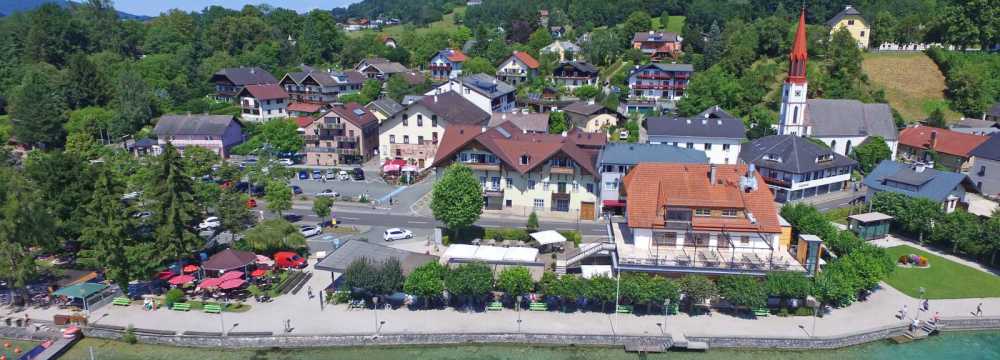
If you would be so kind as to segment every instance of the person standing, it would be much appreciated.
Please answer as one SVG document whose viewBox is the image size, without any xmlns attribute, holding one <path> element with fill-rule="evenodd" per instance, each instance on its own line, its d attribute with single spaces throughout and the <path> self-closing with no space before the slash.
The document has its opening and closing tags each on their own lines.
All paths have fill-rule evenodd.
<svg viewBox="0 0 1000 360">
<path fill-rule="evenodd" d="M 976 316 L 981 317 L 983 312 L 982 309 L 982 307 L 983 303 L 980 303 L 977 305 Z"/>
</svg>

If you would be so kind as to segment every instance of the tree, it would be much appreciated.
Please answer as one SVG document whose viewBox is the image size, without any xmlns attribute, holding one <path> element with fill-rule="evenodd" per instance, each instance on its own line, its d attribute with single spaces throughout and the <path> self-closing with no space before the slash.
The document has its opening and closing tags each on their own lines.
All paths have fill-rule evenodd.
<svg viewBox="0 0 1000 360">
<path fill-rule="evenodd" d="M 663 11 L 660 16 L 659 19 L 660 28 L 665 31 L 669 28 L 670 20 L 670 16 L 668 12 L 667 11 Z"/>
<path fill-rule="evenodd" d="M 650 15 L 644 11 L 637 11 L 630 14 L 623 24 L 622 27 L 623 31 L 626 36 L 630 37 L 637 33 L 648 31 L 652 29 L 652 19 Z"/>
<path fill-rule="evenodd" d="M 559 111 L 554 111 L 549 113 L 549 133 L 554 134 L 560 134 L 568 130 L 570 125 L 569 122 L 568 117 L 565 112 Z"/>
<path fill-rule="evenodd" d="M 875 16 L 871 29 L 870 46 L 873 48 L 878 48 L 881 44 L 888 43 L 900 43 L 896 41 L 899 37 L 897 30 L 899 23 L 898 17 L 887 11 L 880 11 Z"/>
<path fill-rule="evenodd" d="M 685 96 L 677 103 L 677 109 L 681 115 L 690 116 L 716 105 L 728 110 L 743 107 L 744 89 L 741 83 L 731 74 L 725 71 L 719 66 L 714 66 L 706 70 L 695 74 L 692 78 Z"/>
<path fill-rule="evenodd" d="M 446 169 L 443 176 L 434 186 L 430 207 L 436 220 L 443 222 L 447 228 L 455 232 L 455 240 L 458 240 L 460 231 L 477 221 L 482 212 L 483 204 L 482 188 L 479 182 L 474 176 L 471 169 L 459 163 L 454 163 Z"/>
<path fill-rule="evenodd" d="M 867 139 L 861 144 L 852 149 L 850 156 L 859 163 L 859 169 L 862 173 L 867 174 L 871 172 L 878 164 L 884 160 L 890 160 L 892 153 L 885 141 L 881 136 L 872 136 Z"/>
<path fill-rule="evenodd" d="M 726 48 L 726 45 L 722 36 L 722 32 L 717 23 L 713 21 L 708 32 L 706 46 L 704 54 L 704 65 L 706 68 L 710 67 L 720 61 Z"/>
<path fill-rule="evenodd" d="M 37 199 L 39 195 L 21 175 L 8 168 L 0 167 L 0 276 L 14 289 L 23 289 L 28 283 L 39 275 L 39 269 L 35 262 L 33 247 L 52 248 L 51 216 Z"/>
<path fill-rule="evenodd" d="M 598 276 L 590 278 L 586 283 L 585 293 L 586 297 L 601 304 L 602 311 L 606 311 L 607 305 L 615 301 L 616 289 L 616 281 L 606 276 Z"/>
<path fill-rule="evenodd" d="M 527 45 L 530 50 L 530 53 L 534 56 L 538 56 L 540 49 L 550 44 L 553 40 L 548 30 L 544 27 L 538 27 L 530 36 L 526 45 Z"/>
<path fill-rule="evenodd" d="M 266 193 L 265 198 L 267 202 L 266 206 L 269 211 L 276 212 L 280 217 L 283 212 L 292 209 L 292 191 L 284 182 L 276 181 L 270 181 L 266 183 Z"/>
<path fill-rule="evenodd" d="M 718 279 L 718 286 L 719 294 L 729 302 L 737 306 L 744 306 L 751 309 L 761 308 L 766 305 L 767 295 L 766 290 L 759 282 L 756 278 L 746 276 L 732 275 L 727 276 L 723 276 Z"/>
<path fill-rule="evenodd" d="M 806 297 L 809 293 L 811 286 L 810 280 L 801 273 L 780 271 L 781 272 L 769 272 L 766 276 L 763 287 L 768 295 L 777 297 L 793 299 L 801 299 Z"/>
<path fill-rule="evenodd" d="M 214 166 L 219 166 L 222 160 L 218 153 L 203 147 L 194 146 L 186 148 L 183 155 L 186 169 L 189 171 L 191 177 L 200 178 L 212 175 Z"/>
<path fill-rule="evenodd" d="M 9 108 L 12 126 L 12 133 L 20 143 L 52 147 L 61 146 L 65 140 L 63 125 L 66 121 L 66 102 L 62 95 L 61 80 L 58 76 L 58 71 L 46 64 L 27 66 L 26 72 L 22 76 L 21 84 L 14 88 L 9 98 Z"/>
<path fill-rule="evenodd" d="M 306 14 L 302 27 L 302 35 L 299 40 L 298 49 L 300 49 L 302 62 L 314 64 L 325 63 L 332 63 L 337 53 L 343 45 L 344 41 L 344 37 L 330 12 L 316 9 Z"/>
<path fill-rule="evenodd" d="M 297 227 L 285 220 L 280 218 L 265 220 L 246 231 L 244 235 L 240 240 L 236 242 L 236 247 L 240 249 L 257 253 L 268 254 L 272 254 L 278 251 L 287 250 L 297 251 L 306 248 L 306 243 L 305 238 L 301 235 Z"/>
<path fill-rule="evenodd" d="M 116 140 L 123 136 L 133 134 L 148 123 L 154 115 L 152 95 L 141 74 L 132 67 L 126 67 L 119 75 L 115 83 L 116 94 L 110 106 L 115 111 L 116 117 L 110 122 L 109 136 Z"/>
<path fill-rule="evenodd" d="M 122 187 L 114 178 L 113 173 L 102 167 L 98 171 L 98 175 L 92 198 L 86 206 L 88 217 L 85 225 L 81 233 L 80 240 L 88 247 L 94 249 L 97 261 L 105 270 L 106 277 L 114 282 L 127 294 L 128 284 L 133 275 L 127 254 L 132 224 L 129 221 L 130 217 L 127 209 L 121 200 Z"/>
<path fill-rule="evenodd" d="M 376 293 L 386 295 L 396 292 L 402 289 L 404 284 L 405 279 L 402 273 L 402 269 L 399 259 L 395 257 L 391 257 L 382 262 L 378 267 L 377 287 L 374 289 Z"/>
<path fill-rule="evenodd" d="M 577 88 L 573 92 L 575 96 L 581 99 L 589 100 L 596 98 L 600 94 L 600 90 L 595 86 L 588 85 L 584 85 Z"/>
<path fill-rule="evenodd" d="M 700 275 L 686 275 L 678 281 L 681 292 L 686 295 L 686 298 L 691 306 L 699 306 L 704 305 L 706 300 L 710 299 L 718 295 L 718 291 L 715 284 L 712 281 L 705 277 Z"/>
<path fill-rule="evenodd" d="M 153 174 L 153 181 L 148 192 L 151 196 L 154 221 L 156 225 L 155 237 L 161 256 L 181 259 L 202 245 L 202 240 L 191 231 L 194 219 L 193 184 L 179 152 L 169 141 L 163 148 L 163 152 L 154 163 Z"/>
<path fill-rule="evenodd" d="M 463 264 L 447 272 L 445 279 L 445 286 L 448 291 L 460 297 L 469 298 L 478 301 L 488 294 L 492 288 L 493 276 L 490 267 L 483 263 L 478 262 Z"/>
<path fill-rule="evenodd" d="M 63 126 L 67 134 L 85 133 L 91 135 L 91 137 L 101 139 L 103 144 L 107 139 L 107 131 L 111 122 L 115 116 L 114 112 L 105 108 L 97 107 L 85 107 L 85 108 L 74 110 L 69 113 L 69 120 Z"/>
<path fill-rule="evenodd" d="M 827 48 L 827 56 L 826 71 L 830 76 L 824 87 L 824 96 L 831 98 L 859 98 L 863 75 L 861 67 L 862 54 L 857 45 L 857 41 L 852 37 L 846 28 L 842 28 L 834 33 Z"/>
<path fill-rule="evenodd" d="M 618 55 L 624 51 L 625 42 L 615 29 L 596 29 L 591 34 L 591 40 L 583 45 L 583 51 L 589 60 L 595 64 L 601 66 L 605 66 L 611 64 Z"/>
<path fill-rule="evenodd" d="M 370 80 L 366 80 L 362 86 L 361 92 L 340 95 L 338 100 L 343 103 L 349 103 L 353 102 L 364 105 L 377 99 L 382 88 L 381 83 L 377 80 L 372 79 Z"/>
<path fill-rule="evenodd" d="M 426 307 L 431 299 L 435 299 L 441 296 L 444 290 L 444 278 L 447 270 L 436 261 L 432 261 L 418 267 L 406 278 L 403 288 L 406 293 L 417 296 L 422 300 L 424 308 Z"/>
<path fill-rule="evenodd" d="M 976 67 L 962 67 L 948 72 L 946 83 L 951 100 L 951 107 L 955 110 L 967 116 L 974 117 L 979 117 L 989 107 L 992 102 L 990 98 L 990 86 L 981 75 L 981 70 Z"/>
<path fill-rule="evenodd" d="M 509 296 L 520 296 L 525 294 L 532 290 L 534 286 L 529 270 L 525 267 L 521 266 L 505 267 L 499 274 L 496 285 L 497 289 L 502 291 Z"/>
<path fill-rule="evenodd" d="M 463 66 L 463 74 L 475 74 L 479 73 L 486 74 L 491 76 L 496 73 L 496 69 L 487 59 L 480 57 L 473 57 L 467 61 Z"/>
<path fill-rule="evenodd" d="M 960 248 L 977 240 L 980 233 L 980 227 L 978 218 L 974 215 L 962 210 L 957 210 L 947 214 L 941 219 L 940 223 L 935 225 L 932 234 L 932 240 L 942 245 L 950 244 L 952 248 L 951 252 L 957 254 Z"/>
<path fill-rule="evenodd" d="M 65 92 L 68 105 L 72 108 L 76 109 L 91 106 L 100 106 L 106 103 L 109 98 L 104 80 L 93 63 L 89 60 L 87 56 L 81 53 L 71 55 L 66 70 L 66 77 Z"/>
<path fill-rule="evenodd" d="M 329 217 L 331 213 L 331 208 L 334 203 L 334 199 L 331 197 L 316 197 L 313 202 L 312 211 L 321 219 L 325 219 Z"/>
<path fill-rule="evenodd" d="M 302 138 L 298 133 L 298 126 L 292 119 L 273 119 L 256 126 L 251 130 L 250 139 L 243 143 L 233 148 L 233 152 L 242 154 L 279 152 L 280 153 L 286 153 L 295 152 L 301 149 L 304 144 Z"/>
<path fill-rule="evenodd" d="M 649 288 L 647 292 L 649 296 L 647 306 L 650 307 L 655 304 L 664 304 L 669 300 L 671 304 L 677 304 L 679 300 L 680 292 L 675 281 L 659 276 L 651 276 L 647 285 Z M 646 312 L 650 312 L 648 308 Z"/>
<path fill-rule="evenodd" d="M 931 112 L 925 122 L 927 126 L 944 129 L 948 128 L 946 119 L 944 118 L 944 114 L 940 107 L 937 107 Z"/>
<path fill-rule="evenodd" d="M 994 210 L 991 217 L 982 224 L 983 241 L 990 253 L 990 265 L 996 265 L 997 254 L 1000 253 L 1000 211 Z"/>
<path fill-rule="evenodd" d="M 87 216 L 85 209 L 82 205 L 90 200 L 93 189 L 93 178 L 90 166 L 81 158 L 74 154 L 61 151 L 41 152 L 30 152 L 23 162 L 23 176 L 33 184 L 33 188 L 39 192 L 36 201 L 41 203 L 53 216 L 51 234 L 61 241 L 72 241 L 77 239 Z"/>
<path fill-rule="evenodd" d="M 527 231 L 532 232 L 536 232 L 539 228 L 539 223 L 537 215 L 534 210 L 532 211 L 529 216 L 527 220 L 526 227 Z"/>
<path fill-rule="evenodd" d="M 378 270 L 371 260 L 365 257 L 361 257 L 354 260 L 348 265 L 343 274 L 344 281 L 344 285 L 348 287 L 352 293 L 358 290 L 362 290 L 370 292 L 377 286 L 378 280 Z"/>
<path fill-rule="evenodd" d="M 246 204 L 246 197 L 241 193 L 228 189 L 221 192 L 215 207 L 217 213 L 220 219 L 221 229 L 230 232 L 231 236 L 231 240 L 235 240 L 236 234 L 240 232 L 249 224 L 253 221 L 253 216 Z"/>
</svg>

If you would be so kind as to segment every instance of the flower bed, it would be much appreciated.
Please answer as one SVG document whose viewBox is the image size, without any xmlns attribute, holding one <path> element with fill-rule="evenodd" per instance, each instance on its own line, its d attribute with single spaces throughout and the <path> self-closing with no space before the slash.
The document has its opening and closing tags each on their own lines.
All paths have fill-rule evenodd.
<svg viewBox="0 0 1000 360">
<path fill-rule="evenodd" d="M 928 260 L 925 256 L 921 256 L 914 254 L 900 256 L 897 261 L 899 265 L 909 267 L 914 267 L 925 268 L 929 266 Z"/>
</svg>

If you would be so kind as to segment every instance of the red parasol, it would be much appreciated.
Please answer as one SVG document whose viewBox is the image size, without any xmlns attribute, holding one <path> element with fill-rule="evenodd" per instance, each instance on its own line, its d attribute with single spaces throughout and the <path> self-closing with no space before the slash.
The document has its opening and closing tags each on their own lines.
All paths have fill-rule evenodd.
<svg viewBox="0 0 1000 360">
<path fill-rule="evenodd" d="M 253 277 L 257 278 L 265 276 L 267 273 L 267 271 L 263 269 L 257 269 L 253 271 L 252 271 L 250 275 Z"/>
<path fill-rule="evenodd" d="M 223 280 L 222 280 L 218 278 L 207 278 L 203 280 L 202 280 L 200 284 L 198 286 L 199 289 L 208 288 L 218 287 L 219 285 Z"/>
<path fill-rule="evenodd" d="M 192 276 L 188 275 L 179 275 L 169 279 L 168 282 L 172 285 L 180 285 L 184 284 L 189 283 L 195 280 L 196 279 Z"/>
<path fill-rule="evenodd" d="M 223 282 L 219 285 L 220 288 L 225 290 L 238 288 L 239 287 L 245 284 L 245 280 L 241 279 L 231 279 Z"/>
<path fill-rule="evenodd" d="M 274 261 L 267 257 L 268 256 L 260 255 L 256 255 L 256 263 L 259 264 L 270 265 L 274 264 Z"/>
<path fill-rule="evenodd" d="M 167 280 L 174 276 L 175 275 L 172 271 L 168 270 L 165 270 L 158 273 L 157 276 L 160 280 Z"/>
<path fill-rule="evenodd" d="M 191 273 L 195 272 L 199 270 L 199 266 L 191 264 L 187 265 L 182 268 L 183 273 Z"/>
<path fill-rule="evenodd" d="M 221 275 L 219 278 L 223 281 L 242 278 L 244 274 L 244 273 L 240 271 L 230 271 L 232 272 L 227 272 Z"/>
</svg>

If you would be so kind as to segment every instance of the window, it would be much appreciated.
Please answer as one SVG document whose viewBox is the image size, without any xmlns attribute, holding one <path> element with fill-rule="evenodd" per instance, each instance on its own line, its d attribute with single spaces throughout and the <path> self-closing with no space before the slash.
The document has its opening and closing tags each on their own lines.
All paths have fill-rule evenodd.
<svg viewBox="0 0 1000 360">
<path fill-rule="evenodd" d="M 712 144 L 710 143 L 705 143 L 704 146 L 704 150 L 709 151 L 707 150 L 711 150 L 712 146 Z"/>
<path fill-rule="evenodd" d="M 544 181 L 542 190 L 544 191 L 548 191 L 550 183 L 548 181 Z"/>
<path fill-rule="evenodd" d="M 848 20 L 848 25 L 854 25 L 854 20 Z"/>
<path fill-rule="evenodd" d="M 695 209 L 695 216 L 710 216 L 711 214 L 711 210 L 706 208 L 697 208 L 699 209 Z"/>
<path fill-rule="evenodd" d="M 431 126 L 433 127 L 438 127 L 437 120 L 438 122 L 437 115 L 432 115 L 431 118 Z"/>
<path fill-rule="evenodd" d="M 689 142 L 687 143 L 686 144 L 686 148 L 691 149 L 693 149 L 694 144 Z"/>
<path fill-rule="evenodd" d="M 418 142 L 416 143 L 421 144 L 425 143 L 424 142 L 424 137 L 422 136 L 418 136 Z"/>
<path fill-rule="evenodd" d="M 730 144 L 723 144 L 722 147 L 723 151 L 728 151 L 730 148 Z"/>
<path fill-rule="evenodd" d="M 578 183 L 574 183 L 573 182 L 572 187 L 573 192 L 579 192 L 579 185 Z"/>
<path fill-rule="evenodd" d="M 511 207 L 512 205 L 512 200 L 508 199 L 506 201 L 505 199 L 506 207 Z"/>
<path fill-rule="evenodd" d="M 520 158 L 520 164 L 523 165 L 527 165 L 529 161 L 530 157 L 527 155 L 522 155 Z"/>
<path fill-rule="evenodd" d="M 389 135 L 389 143 L 394 144 L 395 142 L 395 135 Z"/>
<path fill-rule="evenodd" d="M 858 36 L 863 38 L 865 35 L 865 31 L 860 31 L 860 36 Z"/>
<path fill-rule="evenodd" d="M 509 189 L 513 188 L 513 180 L 511 177 L 507 177 L 506 180 L 506 187 Z"/>
<path fill-rule="evenodd" d="M 653 238 L 655 246 L 675 246 L 677 242 L 677 233 L 673 232 L 655 232 Z"/>
<path fill-rule="evenodd" d="M 708 233 L 694 233 L 694 240 L 695 246 L 704 247 L 705 247 L 709 246 L 710 234 Z"/>
<path fill-rule="evenodd" d="M 722 216 L 725 217 L 736 217 L 738 212 L 736 209 L 723 209 L 721 213 Z"/>
<path fill-rule="evenodd" d="M 409 137 L 408 135 L 404 135 L 403 138 L 403 143 L 405 144 L 409 144 Z"/>
<path fill-rule="evenodd" d="M 471 90 L 469 88 L 465 88 L 464 91 L 464 93 L 468 95 L 469 94 L 471 94 Z"/>
<path fill-rule="evenodd" d="M 435 145 L 438 143 L 438 134 L 437 132 L 433 132 L 432 135 L 432 144 L 436 144 Z"/>
<path fill-rule="evenodd" d="M 422 127 L 423 121 L 423 119 L 422 114 L 418 114 L 416 120 L 417 118 L 417 123 L 416 123 L 418 127 Z"/>
<path fill-rule="evenodd" d="M 404 126 L 408 126 L 408 118 L 407 114 L 404 114 L 402 120 L 402 125 Z"/>
<path fill-rule="evenodd" d="M 748 245 L 750 242 L 749 236 L 747 235 L 744 235 L 740 236 L 740 244 L 744 245 Z"/>
<path fill-rule="evenodd" d="M 592 183 L 588 183 L 586 184 L 585 185 L 586 189 L 588 193 L 594 193 L 594 184 Z"/>
<path fill-rule="evenodd" d="M 534 180 L 528 180 L 527 188 L 530 190 L 534 190 L 536 183 Z"/>
<path fill-rule="evenodd" d="M 533 204 L 535 209 L 544 209 L 544 199 L 540 199 L 536 198 Z"/>
</svg>

